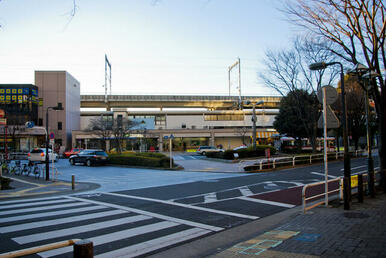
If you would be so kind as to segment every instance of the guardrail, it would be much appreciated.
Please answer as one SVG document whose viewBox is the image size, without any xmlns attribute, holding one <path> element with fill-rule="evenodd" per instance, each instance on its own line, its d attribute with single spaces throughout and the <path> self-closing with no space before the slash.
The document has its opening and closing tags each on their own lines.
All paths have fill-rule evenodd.
<svg viewBox="0 0 386 258">
<path fill-rule="evenodd" d="M 318 194 L 308 197 L 306 195 L 306 190 L 309 188 L 314 187 L 320 185 L 324 185 L 326 181 L 321 181 L 319 182 L 308 184 L 303 186 L 302 193 L 302 199 L 303 213 L 306 213 L 306 211 L 325 203 L 325 200 L 313 203 L 312 205 L 307 207 L 307 201 L 310 200 L 314 199 L 319 198 L 326 195 L 324 191 L 322 193 Z M 367 180 L 369 178 L 369 174 L 365 172 L 365 173 L 361 172 L 363 173 L 355 173 L 351 175 L 351 177 L 356 176 L 358 176 L 357 181 L 358 179 L 358 182 L 356 186 L 352 187 L 352 189 L 354 188 L 358 188 L 358 198 L 359 202 L 363 202 L 363 185 L 367 185 L 368 188 L 368 183 L 364 183 L 363 180 L 363 176 L 367 176 Z M 339 199 L 342 200 L 343 198 L 343 177 L 337 177 L 339 178 L 332 179 L 327 181 L 328 185 L 329 184 L 333 182 L 339 182 L 339 187 L 328 192 L 327 194 L 330 194 L 334 193 L 339 192 Z M 374 176 L 374 185 L 376 185 L 376 176 Z M 375 175 L 380 172 L 376 170 L 375 172 L 374 170 L 374 175 Z M 371 191 L 370 194 L 371 196 Z"/>
<path fill-rule="evenodd" d="M 323 162 L 323 154 L 312 154 L 308 155 L 304 155 L 291 157 L 281 157 L 269 159 L 263 159 L 259 161 L 254 165 L 249 165 L 244 168 L 245 171 L 254 171 L 256 170 L 261 171 L 265 169 L 274 169 L 278 167 L 290 166 L 294 167 L 300 164 L 311 164 L 321 162 Z M 328 160 L 337 160 L 344 157 L 344 152 L 328 152 Z M 349 152 L 354 157 L 366 156 L 368 152 L 364 151 Z"/>
<path fill-rule="evenodd" d="M 88 240 L 74 239 L 70 239 L 72 240 L 68 240 L 54 243 L 40 246 L 36 247 L 29 248 L 11 252 L 0 254 L 0 258 L 9 258 L 25 256 L 52 250 L 69 246 L 74 246 L 74 258 L 89 258 L 93 257 L 93 243 Z"/>
<path fill-rule="evenodd" d="M 313 208 L 325 203 L 325 200 L 315 203 L 307 208 L 306 203 L 309 200 L 315 199 L 322 196 L 324 196 L 327 194 L 324 192 L 320 193 L 322 194 L 317 194 L 307 198 L 306 195 L 306 191 L 308 188 L 320 185 L 324 185 L 326 181 L 322 181 L 318 182 L 309 184 L 303 186 L 302 193 L 302 197 L 303 213 L 306 213 L 306 211 Z M 337 179 L 332 179 L 327 181 L 327 184 L 334 182 L 338 182 L 340 186 L 336 189 L 332 190 L 327 193 L 328 194 L 339 192 L 339 198 L 342 199 L 343 192 L 342 191 L 343 179 L 341 178 L 335 178 Z"/>
</svg>

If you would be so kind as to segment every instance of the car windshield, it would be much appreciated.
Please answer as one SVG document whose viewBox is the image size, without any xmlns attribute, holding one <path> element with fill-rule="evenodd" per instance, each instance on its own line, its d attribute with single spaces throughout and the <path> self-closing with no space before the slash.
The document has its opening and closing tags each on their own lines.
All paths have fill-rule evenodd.
<svg viewBox="0 0 386 258">
<path fill-rule="evenodd" d="M 96 151 L 96 155 L 107 156 L 109 156 L 103 151 Z"/>
<path fill-rule="evenodd" d="M 89 154 L 93 154 L 94 152 L 95 151 L 85 150 L 83 151 L 82 151 L 78 154 L 84 154 L 88 155 Z"/>
</svg>

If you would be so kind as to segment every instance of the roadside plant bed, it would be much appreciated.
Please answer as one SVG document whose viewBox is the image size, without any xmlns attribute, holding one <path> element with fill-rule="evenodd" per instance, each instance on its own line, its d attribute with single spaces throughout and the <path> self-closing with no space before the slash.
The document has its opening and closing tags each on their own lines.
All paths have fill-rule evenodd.
<svg viewBox="0 0 386 258">
<path fill-rule="evenodd" d="M 165 156 L 164 154 L 158 153 L 152 153 L 148 152 L 150 153 L 136 153 L 114 154 L 110 154 L 109 157 L 109 164 L 122 165 L 134 166 L 155 167 L 168 168 L 170 165 L 170 161 L 169 157 Z M 174 163 L 173 161 L 173 165 L 174 167 Z"/>
<path fill-rule="evenodd" d="M 10 183 L 12 180 L 10 178 L 0 177 L 1 184 L 1 188 L 0 190 L 5 190 L 12 189 L 12 187 L 10 187 Z"/>
<path fill-rule="evenodd" d="M 276 153 L 276 149 L 272 146 L 268 145 L 257 145 L 255 151 L 254 151 L 252 146 L 249 147 L 245 149 L 233 150 L 227 150 L 224 152 L 210 152 L 206 153 L 206 156 L 210 158 L 217 158 L 231 160 L 235 159 L 235 155 L 233 154 L 237 153 L 239 158 L 260 157 L 265 156 L 265 151 L 266 149 L 270 149 L 270 154 L 273 155 Z"/>
</svg>

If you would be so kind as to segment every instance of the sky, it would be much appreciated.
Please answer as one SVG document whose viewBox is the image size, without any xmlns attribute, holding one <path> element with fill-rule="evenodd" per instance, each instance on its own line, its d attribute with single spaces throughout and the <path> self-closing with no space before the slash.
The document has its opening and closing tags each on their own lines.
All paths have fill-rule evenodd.
<svg viewBox="0 0 386 258">
<path fill-rule="evenodd" d="M 0 0 L 0 83 L 34 83 L 34 70 L 65 70 L 75 77 L 81 84 L 81 94 L 103 94 L 105 81 L 105 53 L 112 66 L 112 94 L 224 95 L 228 95 L 228 68 L 240 58 L 241 62 L 241 95 L 267 96 L 278 95 L 274 91 L 264 86 L 256 74 L 264 70 L 263 60 L 266 49 L 278 50 L 286 47 L 295 34 L 294 30 L 278 9 L 282 0 L 114 0 L 76 0 L 76 12 L 72 20 L 70 14 L 73 7 L 73 0 Z M 231 95 L 238 96 L 238 67 L 231 72 Z"/>
</svg>

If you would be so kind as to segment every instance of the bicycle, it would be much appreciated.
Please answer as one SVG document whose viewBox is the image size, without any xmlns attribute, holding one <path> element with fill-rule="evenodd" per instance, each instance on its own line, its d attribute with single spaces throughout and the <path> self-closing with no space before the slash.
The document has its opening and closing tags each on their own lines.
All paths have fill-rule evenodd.
<svg viewBox="0 0 386 258">
<path fill-rule="evenodd" d="M 8 168 L 9 174 L 13 175 L 11 174 L 20 175 L 21 173 L 21 162 L 18 160 L 14 162 L 16 164 L 10 167 L 9 165 Z"/>
</svg>

